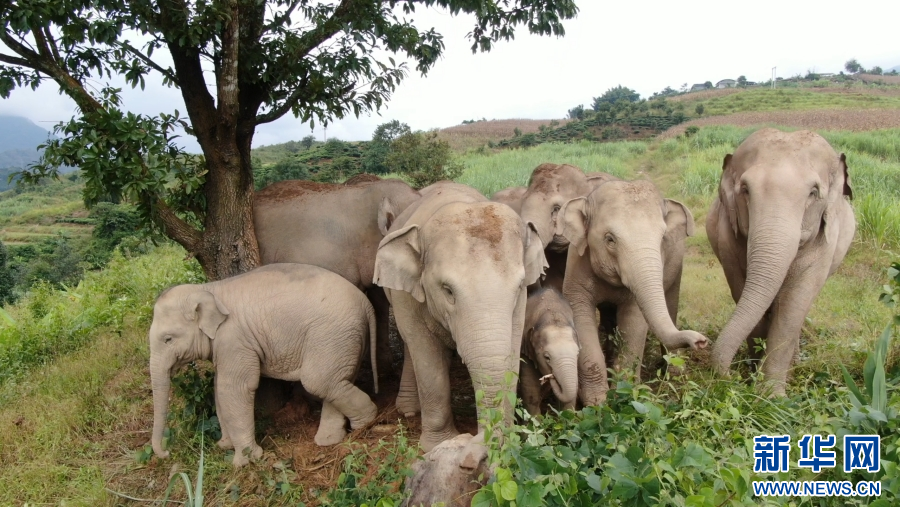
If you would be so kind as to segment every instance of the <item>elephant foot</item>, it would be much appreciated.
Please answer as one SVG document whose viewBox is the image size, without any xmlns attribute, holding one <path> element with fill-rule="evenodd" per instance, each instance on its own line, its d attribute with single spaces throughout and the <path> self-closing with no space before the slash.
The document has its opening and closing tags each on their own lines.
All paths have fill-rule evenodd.
<svg viewBox="0 0 900 507">
<path fill-rule="evenodd" d="M 250 460 L 257 460 L 262 457 L 263 451 L 261 447 L 254 443 L 249 447 L 244 448 L 239 452 L 236 448 L 233 459 L 233 465 L 236 469 L 242 467 L 250 462 Z"/>
<path fill-rule="evenodd" d="M 350 427 L 355 430 L 364 427 L 373 421 L 377 417 L 378 411 L 377 406 L 372 402 L 367 399 L 368 402 L 364 409 L 360 411 L 360 415 L 350 417 Z"/>
<path fill-rule="evenodd" d="M 229 450 L 227 449 L 232 449 L 235 447 L 230 439 L 231 438 L 223 437 L 217 442 L 217 446 L 222 449 Z"/>
<path fill-rule="evenodd" d="M 396 404 L 397 410 L 406 417 L 411 417 L 417 413 L 421 412 L 421 409 L 417 393 L 408 393 L 401 392 L 397 395 Z"/>
<path fill-rule="evenodd" d="M 326 401 L 323 404 L 319 427 L 314 439 L 315 443 L 319 446 L 330 446 L 340 443 L 345 437 L 347 433 L 345 427 L 345 416 L 330 402 Z"/>
<path fill-rule="evenodd" d="M 453 429 L 440 432 L 430 431 L 423 429 L 419 442 L 420 447 L 426 452 L 430 451 L 440 443 L 453 438 L 460 434 L 454 427 Z"/>
</svg>

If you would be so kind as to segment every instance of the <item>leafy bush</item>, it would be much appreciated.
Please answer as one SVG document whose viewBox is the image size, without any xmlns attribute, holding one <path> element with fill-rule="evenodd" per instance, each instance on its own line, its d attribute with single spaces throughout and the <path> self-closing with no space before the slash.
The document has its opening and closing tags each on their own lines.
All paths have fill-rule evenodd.
<svg viewBox="0 0 900 507">
<path fill-rule="evenodd" d="M 609 89 L 600 96 L 593 98 L 592 109 L 595 111 L 600 111 L 603 104 L 609 104 L 635 102 L 640 101 L 640 94 L 632 89 L 620 85 Z"/>
<path fill-rule="evenodd" d="M 391 143 L 391 151 L 386 160 L 386 164 L 395 172 L 407 175 L 414 187 L 420 188 L 442 180 L 453 180 L 462 174 L 463 166 L 453 160 L 453 154 L 447 142 L 437 138 L 437 131 L 427 132 L 409 132 L 400 136 Z"/>
<path fill-rule="evenodd" d="M 171 246 L 157 247 L 151 254 L 127 259 L 116 251 L 104 271 L 88 272 L 76 286 L 59 289 L 45 282 L 37 285 L 16 305 L 7 309 L 12 322 L 0 326 L 0 383 L 6 382 L 34 366 L 42 364 L 59 355 L 78 349 L 96 336 L 98 328 L 121 332 L 126 316 L 149 322 L 156 297 L 162 289 L 178 283 L 195 283 L 203 280 L 202 273 L 197 262 L 184 263 L 184 250 Z"/>
</svg>

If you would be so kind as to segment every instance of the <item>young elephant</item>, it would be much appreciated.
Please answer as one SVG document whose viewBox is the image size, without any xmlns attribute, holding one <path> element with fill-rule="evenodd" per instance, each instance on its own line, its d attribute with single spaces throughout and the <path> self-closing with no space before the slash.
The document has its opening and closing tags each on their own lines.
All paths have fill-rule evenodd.
<svg viewBox="0 0 900 507">
<path fill-rule="evenodd" d="M 529 295 L 526 303 L 525 330 L 522 342 L 522 363 L 520 367 L 520 383 L 523 402 L 528 412 L 535 415 L 541 413 L 541 404 L 548 390 L 552 390 L 563 409 L 574 409 L 577 396 L 578 382 L 578 363 L 579 347 L 571 307 L 558 291 L 549 288 L 536 290 Z"/>
<path fill-rule="evenodd" d="M 617 326 L 624 338 L 624 356 L 613 362 L 615 367 L 630 367 L 639 375 L 648 327 L 668 350 L 686 347 L 703 348 L 707 343 L 707 337 L 694 331 L 679 331 L 675 326 L 682 269 L 685 237 L 693 234 L 693 218 L 689 210 L 679 202 L 664 198 L 650 181 L 607 181 L 587 196 L 568 201 L 561 212 L 557 232 L 565 236 L 570 243 L 566 268 L 563 294 L 572 307 L 581 347 L 579 359 L 579 393 L 584 405 L 597 405 L 605 400 L 608 388 L 605 357 L 599 339 L 595 312 L 602 303 L 615 305 Z"/>
<path fill-rule="evenodd" d="M 745 338 L 752 345 L 756 338 L 763 338 L 767 344 L 762 370 L 773 395 L 784 395 L 790 362 L 798 350 L 801 328 L 814 300 L 831 274 L 837 269 L 851 245 L 856 226 L 853 210 L 847 199 L 852 197 L 845 156 L 837 153 L 824 138 L 810 131 L 787 133 L 770 128 L 757 131 L 745 140 L 733 154 L 725 156 L 718 198 L 713 201 L 706 224 L 709 241 L 723 269 L 737 307 L 715 342 L 711 357 L 714 368 L 721 374 L 727 373 L 738 349 Z M 758 359 L 754 345 L 749 350 Z"/>
<path fill-rule="evenodd" d="M 261 457 L 262 450 L 255 441 L 253 412 L 255 392 L 261 376 L 300 382 L 309 393 L 323 400 L 321 419 L 315 440 L 318 445 L 334 445 L 345 437 L 344 416 L 349 417 L 352 428 L 360 428 L 375 418 L 376 407 L 369 397 L 353 384 L 368 338 L 374 351 L 376 327 L 374 311 L 363 293 L 340 276 L 315 266 L 298 264 L 271 264 L 231 278 L 204 284 L 175 286 L 165 291 L 157 300 L 149 332 L 151 381 L 154 401 L 154 421 L 151 444 L 156 455 L 163 459 L 168 456 L 161 443 L 166 420 L 171 375 L 178 368 L 192 361 L 202 359 L 212 360 L 216 368 L 215 389 L 216 408 L 222 431 L 219 447 L 235 449 L 233 464 L 238 467 L 248 463 L 247 450 L 253 458 Z"/>
</svg>

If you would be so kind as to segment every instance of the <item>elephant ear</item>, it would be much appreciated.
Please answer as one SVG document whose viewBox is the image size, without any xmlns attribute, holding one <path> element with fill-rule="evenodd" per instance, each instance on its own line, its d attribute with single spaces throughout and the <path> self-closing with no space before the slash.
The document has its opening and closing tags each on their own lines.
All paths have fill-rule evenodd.
<svg viewBox="0 0 900 507">
<path fill-rule="evenodd" d="M 200 329 L 210 340 L 215 339 L 218 328 L 226 319 L 230 313 L 216 297 L 209 291 L 203 289 L 199 289 L 189 295 L 184 310 L 184 316 L 189 322 L 197 321 Z"/>
<path fill-rule="evenodd" d="M 665 218 L 668 231 L 677 231 L 683 229 L 686 236 L 694 236 L 694 219 L 692 214 L 688 208 L 682 203 L 678 201 L 670 199 L 665 199 L 666 209 L 667 212 Z"/>
<path fill-rule="evenodd" d="M 393 204 L 388 197 L 384 197 L 381 201 L 378 212 L 377 221 L 379 229 L 384 237 L 388 234 L 389 230 L 397 215 L 395 208 Z"/>
<path fill-rule="evenodd" d="M 536 354 L 532 341 L 534 334 L 534 327 L 528 327 L 525 331 L 522 342 L 521 348 L 521 352 L 524 357 L 534 362 Z"/>
<path fill-rule="evenodd" d="M 844 196 L 848 196 L 852 200 L 852 189 L 850 185 L 848 171 L 845 154 L 841 153 L 837 170 L 831 175 L 831 180 L 827 197 L 827 201 L 826 208 L 823 215 L 825 238 L 827 243 L 832 243 L 839 228 L 838 222 L 839 212 L 839 207 L 844 205 Z"/>
<path fill-rule="evenodd" d="M 583 256 L 587 245 L 588 218 L 586 213 L 587 203 L 587 199 L 583 197 L 578 197 L 565 203 L 560 211 L 558 216 L 562 216 L 562 220 L 558 220 L 556 233 L 565 237 L 576 250 L 579 256 Z"/>
<path fill-rule="evenodd" d="M 526 223 L 525 247 L 524 252 L 525 284 L 530 285 L 539 280 L 543 280 L 546 270 L 549 266 L 545 256 L 543 244 L 537 232 L 535 225 L 530 221 Z"/>
<path fill-rule="evenodd" d="M 732 158 L 732 154 L 726 154 L 723 161 L 723 172 L 720 184 L 719 198 L 724 207 L 724 211 L 728 217 L 730 223 L 735 237 L 739 236 L 738 215 L 735 199 L 735 188 L 734 171 L 730 164 Z"/>
<path fill-rule="evenodd" d="M 386 288 L 408 292 L 420 303 L 425 302 L 425 292 L 421 281 L 422 269 L 422 259 L 418 225 L 413 224 L 391 233 L 384 237 L 379 245 L 375 260 L 374 275 L 374 283 Z"/>
</svg>

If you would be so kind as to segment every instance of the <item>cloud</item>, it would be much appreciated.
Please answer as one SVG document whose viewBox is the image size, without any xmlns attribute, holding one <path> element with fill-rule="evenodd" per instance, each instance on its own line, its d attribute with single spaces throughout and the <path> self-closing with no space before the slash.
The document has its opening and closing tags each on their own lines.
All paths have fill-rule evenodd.
<svg viewBox="0 0 900 507">
<path fill-rule="evenodd" d="M 422 30 L 434 26 L 444 37 L 446 53 L 424 79 L 410 66 L 410 72 L 381 113 L 340 119 L 328 126 L 326 136 L 349 140 L 368 140 L 376 125 L 396 118 L 416 129 L 448 127 L 467 119 L 535 118 L 542 119 L 561 118 L 573 105 L 590 103 L 592 98 L 619 84 L 635 89 L 645 97 L 666 87 L 745 76 L 752 81 L 768 80 L 773 66 L 783 78 L 812 71 L 839 72 L 847 59 L 856 58 L 865 66 L 893 67 L 900 64 L 900 55 L 896 48 L 896 20 L 900 15 L 900 4 L 894 1 L 859 0 L 849 8 L 831 8 L 823 2 L 792 2 L 765 0 L 738 4 L 707 0 L 687 2 L 579 2 L 579 17 L 565 23 L 566 35 L 562 38 L 533 36 L 520 26 L 514 41 L 497 43 L 490 53 L 472 55 L 466 35 L 475 24 L 470 16 L 453 17 L 436 8 L 420 9 L 411 16 Z M 51 82 L 36 91 L 17 89 L 9 100 L 0 101 L 0 114 L 18 114 L 39 122 L 66 120 L 76 111 L 70 99 L 59 96 Z M 132 111 L 147 114 L 185 110 L 179 91 L 148 80 L 146 91 L 124 90 L 125 103 Z M 253 142 L 257 146 L 299 139 L 311 133 L 309 125 L 289 116 L 258 128 Z M 313 134 L 321 140 L 326 132 L 318 124 Z M 184 145 L 194 151 L 200 149 L 192 139 Z"/>
</svg>

